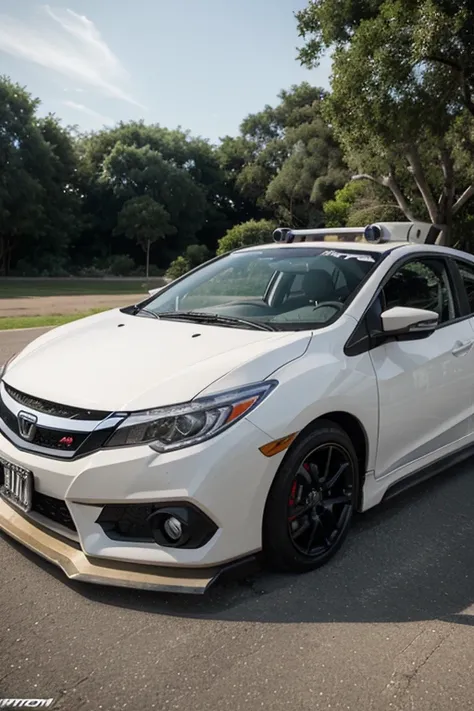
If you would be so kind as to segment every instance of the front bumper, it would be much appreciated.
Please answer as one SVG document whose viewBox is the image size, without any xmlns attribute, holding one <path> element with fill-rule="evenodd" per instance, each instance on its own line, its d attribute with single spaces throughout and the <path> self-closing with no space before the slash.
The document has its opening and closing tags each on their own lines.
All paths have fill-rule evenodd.
<svg viewBox="0 0 474 711">
<path fill-rule="evenodd" d="M 113 586 L 145 589 L 176 593 L 203 594 L 222 571 L 220 567 L 195 569 L 160 567 L 146 565 L 120 564 L 86 556 L 80 547 L 56 536 L 30 522 L 6 502 L 0 499 L 0 529 L 17 541 L 62 570 L 68 578 L 84 582 Z"/>
<path fill-rule="evenodd" d="M 74 533 L 40 517 L 21 513 L 4 501 L 0 501 L 0 529 L 62 569 L 69 578 L 112 585 L 148 588 L 167 591 L 204 592 L 222 570 L 260 551 L 263 514 L 267 495 L 283 453 L 272 457 L 264 457 L 258 449 L 271 438 L 245 419 L 221 435 L 201 445 L 166 454 L 158 454 L 145 446 L 100 451 L 73 461 L 61 461 L 22 451 L 0 434 L 0 454 L 6 461 L 33 472 L 35 492 L 63 502 L 75 526 Z M 171 502 L 192 505 L 215 523 L 216 532 L 204 545 L 191 549 L 163 546 L 153 541 L 113 540 L 99 524 L 98 519 L 105 507 L 112 505 L 167 504 Z"/>
</svg>

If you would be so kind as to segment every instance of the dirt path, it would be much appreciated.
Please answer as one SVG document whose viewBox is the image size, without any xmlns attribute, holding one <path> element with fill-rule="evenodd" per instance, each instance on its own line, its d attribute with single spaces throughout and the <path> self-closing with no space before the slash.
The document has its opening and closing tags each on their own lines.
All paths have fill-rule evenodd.
<svg viewBox="0 0 474 711">
<path fill-rule="evenodd" d="M 41 316 L 60 315 L 85 312 L 94 309 L 119 307 L 135 303 L 145 298 L 146 292 L 135 295 L 126 294 L 116 295 L 85 295 L 63 296 L 34 297 L 24 298 L 0 299 L 0 317 Z"/>
</svg>

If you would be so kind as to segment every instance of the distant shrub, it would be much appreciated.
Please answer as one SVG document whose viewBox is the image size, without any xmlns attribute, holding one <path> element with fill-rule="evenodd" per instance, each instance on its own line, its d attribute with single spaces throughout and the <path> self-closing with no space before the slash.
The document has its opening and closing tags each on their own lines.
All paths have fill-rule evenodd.
<svg viewBox="0 0 474 711">
<path fill-rule="evenodd" d="M 273 230 L 277 227 L 272 221 L 266 220 L 251 220 L 231 228 L 219 241 L 217 252 L 218 255 L 243 247 L 267 243 L 272 241 Z"/>
<path fill-rule="evenodd" d="M 169 279 L 174 280 L 187 273 L 190 269 L 188 262 L 184 256 L 178 256 L 171 264 L 167 271 L 166 270 L 166 275 Z"/>
<path fill-rule="evenodd" d="M 56 259 L 51 255 L 45 255 L 43 259 L 41 259 L 36 262 L 31 262 L 26 259 L 20 259 L 11 275 L 19 277 L 28 277 L 32 278 L 37 277 L 42 277 L 46 278 L 53 277 L 65 277 L 69 276 L 69 272 L 65 268 L 62 262 Z"/>
<path fill-rule="evenodd" d="M 184 255 L 178 256 L 171 264 L 166 273 L 166 275 L 169 279 L 173 280 L 185 274 L 192 269 L 209 260 L 211 256 L 209 249 L 204 245 L 189 245 L 185 251 Z"/>
<path fill-rule="evenodd" d="M 153 264 L 150 264 L 149 269 L 149 277 L 158 277 L 163 276 L 165 270 Z M 136 266 L 130 274 L 131 277 L 145 278 L 145 267 L 141 265 Z"/>
<path fill-rule="evenodd" d="M 93 266 L 84 267 L 79 270 L 77 276 L 84 278 L 104 278 L 108 273 L 106 269 L 101 268 L 91 265 Z"/>
<path fill-rule="evenodd" d="M 128 255 L 121 254 L 113 256 L 110 260 L 108 269 L 109 273 L 115 276 L 122 276 L 126 277 L 130 276 L 135 268 L 135 263 L 133 259 Z"/>
</svg>

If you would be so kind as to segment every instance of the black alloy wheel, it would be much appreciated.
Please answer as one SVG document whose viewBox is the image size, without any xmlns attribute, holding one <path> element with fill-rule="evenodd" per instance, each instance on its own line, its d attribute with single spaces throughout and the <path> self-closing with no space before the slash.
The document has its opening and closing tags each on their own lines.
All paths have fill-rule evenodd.
<svg viewBox="0 0 474 711">
<path fill-rule="evenodd" d="M 350 439 L 343 429 L 332 423 L 319 421 L 313 430 L 296 442 L 286 455 L 277 474 L 268 498 L 264 517 L 263 532 L 264 553 L 272 565 L 285 571 L 304 572 L 319 567 L 330 559 L 341 546 L 348 533 L 357 501 L 359 481 L 357 457 Z"/>
</svg>

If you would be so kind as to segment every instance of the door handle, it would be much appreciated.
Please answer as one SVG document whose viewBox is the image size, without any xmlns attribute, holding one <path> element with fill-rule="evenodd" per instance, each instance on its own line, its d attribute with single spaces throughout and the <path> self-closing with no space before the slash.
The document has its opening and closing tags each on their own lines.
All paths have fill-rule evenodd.
<svg viewBox="0 0 474 711">
<path fill-rule="evenodd" d="M 472 347 L 474 342 L 472 341 L 473 340 L 465 342 L 457 341 L 454 346 L 452 352 L 453 355 L 457 357 L 462 355 L 468 352 Z"/>
</svg>

